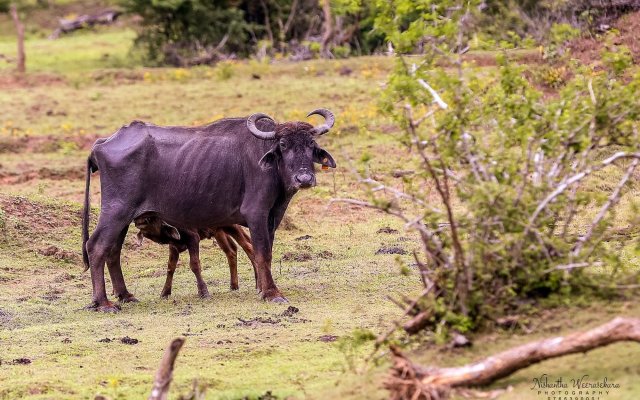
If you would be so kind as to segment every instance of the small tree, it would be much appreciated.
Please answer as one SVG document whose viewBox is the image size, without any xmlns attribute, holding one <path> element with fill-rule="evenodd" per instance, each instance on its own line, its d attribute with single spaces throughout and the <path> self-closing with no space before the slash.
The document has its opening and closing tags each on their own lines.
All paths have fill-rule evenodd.
<svg viewBox="0 0 640 400">
<path fill-rule="evenodd" d="M 415 316 L 404 328 L 412 334 L 426 327 L 444 333 L 450 328 L 465 332 L 527 307 L 544 298 L 606 292 L 613 284 L 604 284 L 585 269 L 595 266 L 607 267 L 609 283 L 626 278 L 623 263 L 615 250 L 629 239 L 609 229 L 615 218 L 614 209 L 640 161 L 638 125 L 640 107 L 635 94 L 640 87 L 640 75 L 623 83 L 613 74 L 595 74 L 589 67 L 575 67 L 575 78 L 554 98 L 546 99 L 525 80 L 525 67 L 515 66 L 501 55 L 497 74 L 466 68 L 462 58 L 468 47 L 481 1 L 379 1 L 377 23 L 398 52 L 396 67 L 389 79 L 381 107 L 404 131 L 400 141 L 413 151 L 406 167 L 416 172 L 403 177 L 402 187 L 390 179 L 374 179 L 363 174 L 362 181 L 370 191 L 370 201 L 346 199 L 341 200 L 379 209 L 400 218 L 420 235 L 423 254 L 414 254 L 425 288 L 418 300 L 407 303 L 406 314 Z M 419 58 L 404 56 L 418 49 L 425 54 Z"/>
<path fill-rule="evenodd" d="M 17 40 L 17 49 L 16 68 L 17 72 L 22 74 L 26 72 L 26 56 L 24 44 L 25 35 L 24 26 L 21 20 L 19 10 L 20 5 L 18 1 L 0 0 L 0 12 L 8 12 L 12 19 L 15 27 Z"/>
</svg>

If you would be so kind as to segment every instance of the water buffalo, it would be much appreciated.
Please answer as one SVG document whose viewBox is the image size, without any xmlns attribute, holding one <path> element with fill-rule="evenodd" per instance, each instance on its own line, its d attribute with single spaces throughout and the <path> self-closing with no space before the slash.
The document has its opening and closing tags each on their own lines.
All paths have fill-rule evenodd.
<svg viewBox="0 0 640 400">
<path fill-rule="evenodd" d="M 190 259 L 190 267 L 196 278 L 198 290 L 198 294 L 202 297 L 210 297 L 206 284 L 202 278 L 199 257 L 199 242 L 203 239 L 213 238 L 218 245 L 225 254 L 227 258 L 230 271 L 230 284 L 231 290 L 237 290 L 239 287 L 237 269 L 237 247 L 234 240 L 242 247 L 252 263 L 257 288 L 257 276 L 253 256 L 253 248 L 248 234 L 238 225 L 219 228 L 188 230 L 180 230 L 162 221 L 157 215 L 146 213 L 134 219 L 134 224 L 139 230 L 137 236 L 139 246 L 145 237 L 157 243 L 169 245 L 170 254 L 165 284 L 161 293 L 161 297 L 166 298 L 171 294 L 173 277 L 176 268 L 180 253 L 189 249 Z"/>
<path fill-rule="evenodd" d="M 100 139 L 94 144 L 87 163 L 83 226 L 83 261 L 90 270 L 93 288 L 93 300 L 89 307 L 100 311 L 115 312 L 118 308 L 106 298 L 104 268 L 106 261 L 116 297 L 123 302 L 137 300 L 126 288 L 120 264 L 121 249 L 130 222 L 144 213 L 153 213 L 170 225 L 180 229 L 204 229 L 238 224 L 249 228 L 254 249 L 258 288 L 265 300 L 280 302 L 287 301 L 277 287 L 271 275 L 272 247 L 275 233 L 292 198 L 298 190 L 314 186 L 316 182 L 313 162 L 334 168 L 336 164 L 331 155 L 316 144 L 315 138 L 327 133 L 334 123 L 335 117 L 328 109 L 317 109 L 308 114 L 324 116 L 325 122 L 317 127 L 301 121 L 278 123 L 265 114 L 257 113 L 249 117 L 224 119 L 199 127 L 162 127 L 136 121 L 122 128 L 107 139 Z M 98 223 L 90 238 L 88 229 L 90 208 L 89 195 L 91 172 L 101 171 L 101 209 Z"/>
</svg>

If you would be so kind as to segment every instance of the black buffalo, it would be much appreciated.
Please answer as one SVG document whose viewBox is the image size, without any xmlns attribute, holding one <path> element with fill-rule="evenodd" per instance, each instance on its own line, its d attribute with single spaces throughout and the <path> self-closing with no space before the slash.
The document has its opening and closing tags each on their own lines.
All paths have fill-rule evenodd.
<svg viewBox="0 0 640 400">
<path fill-rule="evenodd" d="M 93 300 L 90 307 L 103 311 L 116 311 L 117 307 L 106 298 L 104 268 L 106 261 L 116 297 L 123 302 L 136 300 L 126 287 L 120 264 L 120 253 L 130 222 L 141 215 L 154 215 L 177 229 L 205 229 L 240 224 L 249 228 L 254 248 L 258 287 L 264 299 L 278 302 L 287 301 L 276 286 L 271 274 L 272 247 L 275 233 L 292 198 L 298 190 L 316 185 L 313 162 L 334 168 L 336 164 L 330 154 L 315 143 L 315 138 L 328 132 L 335 120 L 334 115 L 327 109 L 317 109 L 308 115 L 318 114 L 326 118 L 324 123 L 316 128 L 305 122 L 277 123 L 267 115 L 258 113 L 246 118 L 228 118 L 201 127 L 162 127 L 136 121 L 122 128 L 107 139 L 98 139 L 88 157 L 83 226 L 83 261 L 90 268 L 93 287 Z M 90 174 L 100 169 L 102 198 L 99 222 L 90 238 L 88 230 Z"/>
</svg>

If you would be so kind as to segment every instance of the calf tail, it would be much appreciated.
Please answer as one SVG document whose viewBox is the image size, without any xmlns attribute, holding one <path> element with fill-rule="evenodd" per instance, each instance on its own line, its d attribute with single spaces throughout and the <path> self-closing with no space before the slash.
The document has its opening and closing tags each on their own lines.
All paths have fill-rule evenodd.
<svg viewBox="0 0 640 400">
<path fill-rule="evenodd" d="M 83 217 L 82 226 L 82 249 L 83 261 L 85 268 L 85 272 L 89 267 L 89 258 L 86 246 L 89 239 L 90 208 L 90 185 L 92 169 L 92 164 L 90 158 L 87 160 L 86 177 L 85 195 L 84 202 Z"/>
</svg>

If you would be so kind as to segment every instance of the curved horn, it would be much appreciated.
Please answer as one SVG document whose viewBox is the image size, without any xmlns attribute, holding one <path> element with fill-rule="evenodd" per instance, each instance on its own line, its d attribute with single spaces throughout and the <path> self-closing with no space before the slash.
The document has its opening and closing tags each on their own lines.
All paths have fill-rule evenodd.
<svg viewBox="0 0 640 400">
<path fill-rule="evenodd" d="M 306 117 L 309 117 L 315 114 L 324 117 L 325 123 L 314 128 L 314 135 L 322 135 L 328 132 L 330 128 L 334 125 L 335 121 L 335 117 L 333 113 L 327 109 L 321 108 L 322 109 L 317 109 L 309 113 Z"/>
<path fill-rule="evenodd" d="M 256 127 L 256 122 L 261 119 L 267 118 L 275 122 L 271 117 L 263 113 L 253 113 L 247 120 L 246 125 L 250 132 L 255 136 L 261 139 L 266 140 L 275 138 L 276 132 L 274 131 L 262 131 Z"/>
</svg>

